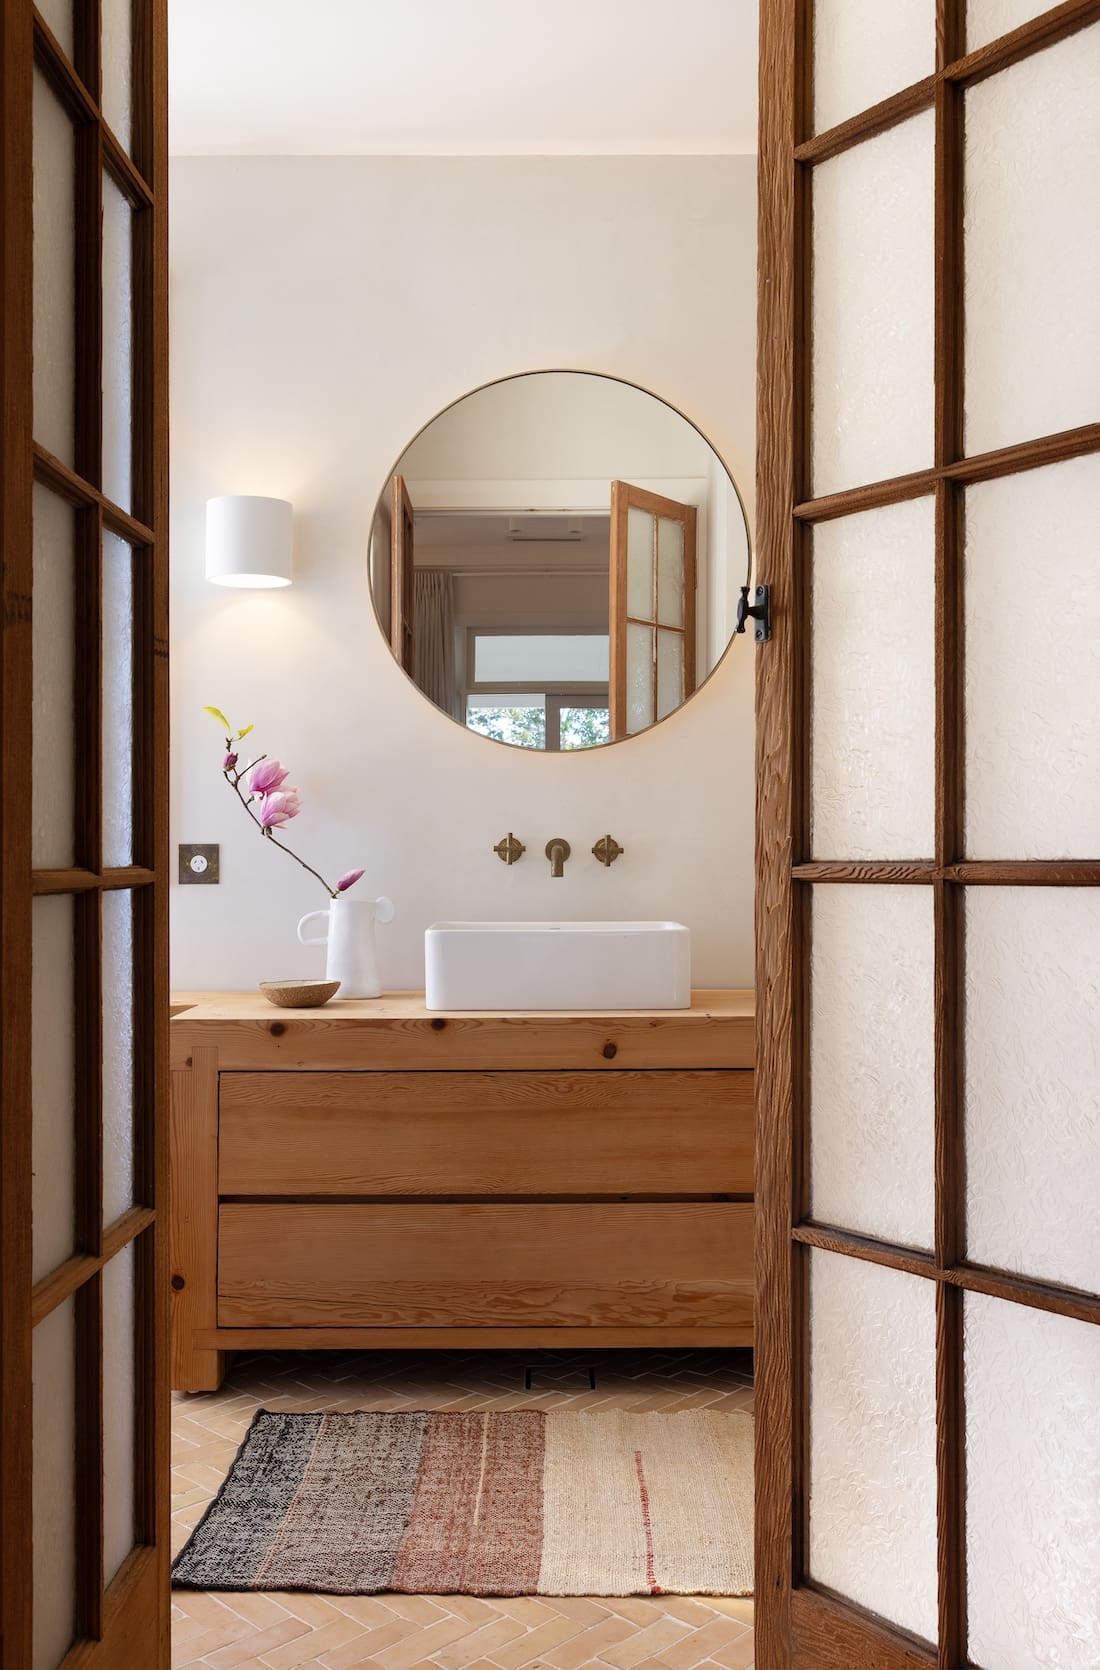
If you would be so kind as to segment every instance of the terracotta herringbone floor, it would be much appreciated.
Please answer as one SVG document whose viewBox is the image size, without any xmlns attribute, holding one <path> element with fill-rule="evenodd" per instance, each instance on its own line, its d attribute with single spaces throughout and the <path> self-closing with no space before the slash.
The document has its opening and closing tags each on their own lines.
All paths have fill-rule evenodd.
<svg viewBox="0 0 1100 1670">
<path fill-rule="evenodd" d="M 231 1670 L 291 1670 L 302 1665 L 338 1670 L 375 1664 L 385 1670 L 585 1670 L 629 1670 L 642 1665 L 658 1670 L 752 1670 L 752 1602 L 676 1598 L 530 1598 L 485 1600 L 461 1596 L 340 1596 L 177 1592 L 173 1592 L 174 1666 Z M 175 1394 L 173 1412 L 173 1553 L 179 1549 L 217 1490 L 257 1407 L 300 1410 L 540 1408 L 670 1410 L 687 1408 L 752 1409 L 751 1353 L 737 1351 L 640 1352 L 287 1353 L 239 1358 L 218 1394 Z"/>
</svg>

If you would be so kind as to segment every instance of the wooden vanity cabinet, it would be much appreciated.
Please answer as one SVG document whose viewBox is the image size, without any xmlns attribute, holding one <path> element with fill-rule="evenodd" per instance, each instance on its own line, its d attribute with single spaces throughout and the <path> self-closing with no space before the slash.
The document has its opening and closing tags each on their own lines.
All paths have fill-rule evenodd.
<svg viewBox="0 0 1100 1670">
<path fill-rule="evenodd" d="M 218 1386 L 228 1350 L 480 1345 L 496 1347 L 746 1345 L 752 1342 L 752 993 L 697 992 L 688 1011 L 429 1015 L 418 993 L 288 1012 L 245 994 L 181 996 L 172 1025 L 172 1211 L 173 1387 L 194 1391 Z"/>
</svg>

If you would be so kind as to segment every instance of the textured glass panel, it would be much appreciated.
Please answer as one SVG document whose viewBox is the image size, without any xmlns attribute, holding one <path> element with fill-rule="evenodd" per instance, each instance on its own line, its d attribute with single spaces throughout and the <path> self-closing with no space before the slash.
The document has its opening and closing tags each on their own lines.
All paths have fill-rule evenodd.
<svg viewBox="0 0 1100 1670">
<path fill-rule="evenodd" d="M 966 797 L 966 853 L 975 858 L 1028 858 L 1090 857 L 1100 853 L 1100 568 L 1096 539 L 1100 518 L 1100 457 L 1090 456 L 971 487 L 966 491 Z M 1035 602 L 1022 623 L 1019 603 L 1026 598 Z"/>
<path fill-rule="evenodd" d="M 684 698 L 684 638 L 682 633 L 658 629 L 657 638 L 657 718 L 662 719 L 682 705 Z"/>
<path fill-rule="evenodd" d="M 814 1249 L 811 1254 L 810 1311 L 810 1362 L 811 1388 L 809 1569 L 812 1578 L 927 1640 L 935 1641 L 937 1633 L 935 1414 L 935 1283 L 866 1262 Z"/>
<path fill-rule="evenodd" d="M 72 897 L 36 897 L 32 907 L 32 1279 L 40 1280 L 73 1254 L 75 1243 L 75 1121 L 74 1106 L 75 1028 L 73 1003 L 74 983 L 74 907 Z"/>
<path fill-rule="evenodd" d="M 967 50 L 972 51 L 1019 27 L 1050 7 L 1050 0 L 966 0 L 966 28 Z"/>
<path fill-rule="evenodd" d="M 74 714 L 75 516 L 71 506 L 37 483 L 33 490 L 33 622 L 32 633 L 33 683 L 32 727 L 34 754 L 32 781 L 32 864 L 37 868 L 69 868 L 74 862 Z"/>
<path fill-rule="evenodd" d="M 813 176 L 813 229 L 812 477 L 815 496 L 931 466 L 933 438 L 933 118 L 930 110 L 816 167 Z"/>
<path fill-rule="evenodd" d="M 132 319 L 132 210 L 109 176 L 103 178 L 103 488 L 106 495 L 124 509 L 131 509 L 133 324 Z"/>
<path fill-rule="evenodd" d="M 683 610 L 685 583 L 684 564 L 684 525 L 672 518 L 659 518 L 658 526 L 658 621 L 667 626 L 683 626 Z"/>
<path fill-rule="evenodd" d="M 103 1051 L 103 1138 L 104 1148 L 103 1207 L 105 1224 L 110 1224 L 133 1204 L 134 1072 L 133 895 L 127 890 L 104 892 L 102 905 Z"/>
<path fill-rule="evenodd" d="M 105 119 L 122 145 L 129 151 L 131 142 L 132 71 L 131 38 L 133 0 L 102 0 L 102 108 Z"/>
<path fill-rule="evenodd" d="M 626 625 L 627 695 L 627 729 L 630 734 L 640 730 L 654 722 L 654 629 L 631 622 Z"/>
<path fill-rule="evenodd" d="M 972 454 L 1095 421 L 1100 404 L 1100 215 L 1096 212 L 1095 159 L 1100 150 L 1100 27 L 1100 22 L 967 89 L 965 97 L 965 444 Z"/>
<path fill-rule="evenodd" d="M 108 1584 L 137 1541 L 135 1530 L 135 1448 L 136 1442 L 137 1320 L 135 1310 L 135 1247 L 131 1242 L 106 1265 L 103 1272 L 104 1406 L 110 1417 L 104 1422 L 104 1546 L 105 1580 Z"/>
<path fill-rule="evenodd" d="M 1100 889 L 1092 888 L 969 888 L 966 899 L 966 1169 L 968 1254 L 973 1261 L 1100 1292 Z"/>
<path fill-rule="evenodd" d="M 815 0 L 813 9 L 814 31 L 814 131 L 820 132 L 873 105 L 935 71 L 935 0 L 820 0 Z"/>
<path fill-rule="evenodd" d="M 969 1655 L 972 1662 L 997 1670 L 1084 1670 L 1100 1662 L 1100 1327 L 969 1292 L 964 1298 Z"/>
<path fill-rule="evenodd" d="M 627 538 L 627 614 L 646 620 L 653 620 L 654 602 L 654 562 L 655 518 L 648 512 L 633 506 L 628 508 Z"/>
<path fill-rule="evenodd" d="M 103 832 L 104 861 L 107 866 L 125 866 L 133 862 L 133 767 L 134 713 L 133 690 L 134 656 L 133 610 L 134 602 L 132 547 L 110 533 L 103 534 Z"/>
<path fill-rule="evenodd" d="M 812 593 L 812 850 L 815 858 L 915 858 L 932 856 L 934 837 L 934 508 L 932 499 L 921 499 L 824 523 L 814 529 Z"/>
<path fill-rule="evenodd" d="M 899 1243 L 930 1249 L 933 1238 L 934 1162 L 934 981 L 932 888 L 915 886 L 828 885 L 814 887 L 811 966 L 811 1171 L 813 1216 L 819 1221 Z"/>
<path fill-rule="evenodd" d="M 70 1297 L 38 1324 L 33 1333 L 33 1670 L 56 1670 L 75 1634 L 76 1533 L 75 1310 Z"/>
<path fill-rule="evenodd" d="M 73 31 L 72 0 L 37 0 L 37 8 L 57 40 L 71 60 L 73 56 Z"/>
<path fill-rule="evenodd" d="M 72 123 L 37 68 L 34 75 L 33 110 L 33 431 L 35 439 L 69 466 L 74 465 L 75 267 L 75 139 Z"/>
</svg>

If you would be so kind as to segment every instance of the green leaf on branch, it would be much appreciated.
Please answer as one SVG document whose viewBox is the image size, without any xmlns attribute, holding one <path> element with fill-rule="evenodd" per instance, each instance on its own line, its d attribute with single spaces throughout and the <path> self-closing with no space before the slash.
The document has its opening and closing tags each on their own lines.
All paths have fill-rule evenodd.
<svg viewBox="0 0 1100 1670">
<path fill-rule="evenodd" d="M 237 734 L 237 741 L 241 740 L 254 730 L 254 724 L 249 724 L 240 730 Z"/>
<path fill-rule="evenodd" d="M 220 723 L 224 730 L 228 733 L 230 729 L 229 723 L 226 717 L 217 707 L 211 706 L 204 706 L 203 710 L 215 718 Z"/>
</svg>

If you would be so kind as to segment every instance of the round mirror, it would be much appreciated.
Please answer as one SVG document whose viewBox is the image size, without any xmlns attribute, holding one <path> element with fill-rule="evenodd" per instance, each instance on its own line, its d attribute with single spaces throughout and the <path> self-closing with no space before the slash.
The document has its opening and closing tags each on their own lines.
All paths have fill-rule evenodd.
<svg viewBox="0 0 1100 1670">
<path fill-rule="evenodd" d="M 741 586 L 748 583 L 749 539 L 742 501 L 726 466 L 695 426 L 666 402 L 630 384 L 599 374 L 554 371 L 515 376 L 484 386 L 445 409 L 406 447 L 380 497 L 371 533 L 370 576 L 375 609 L 394 656 L 426 697 L 458 723 L 494 741 L 546 752 L 585 749 L 625 739 L 664 719 L 686 702 L 719 662 L 733 635 Z"/>
</svg>

